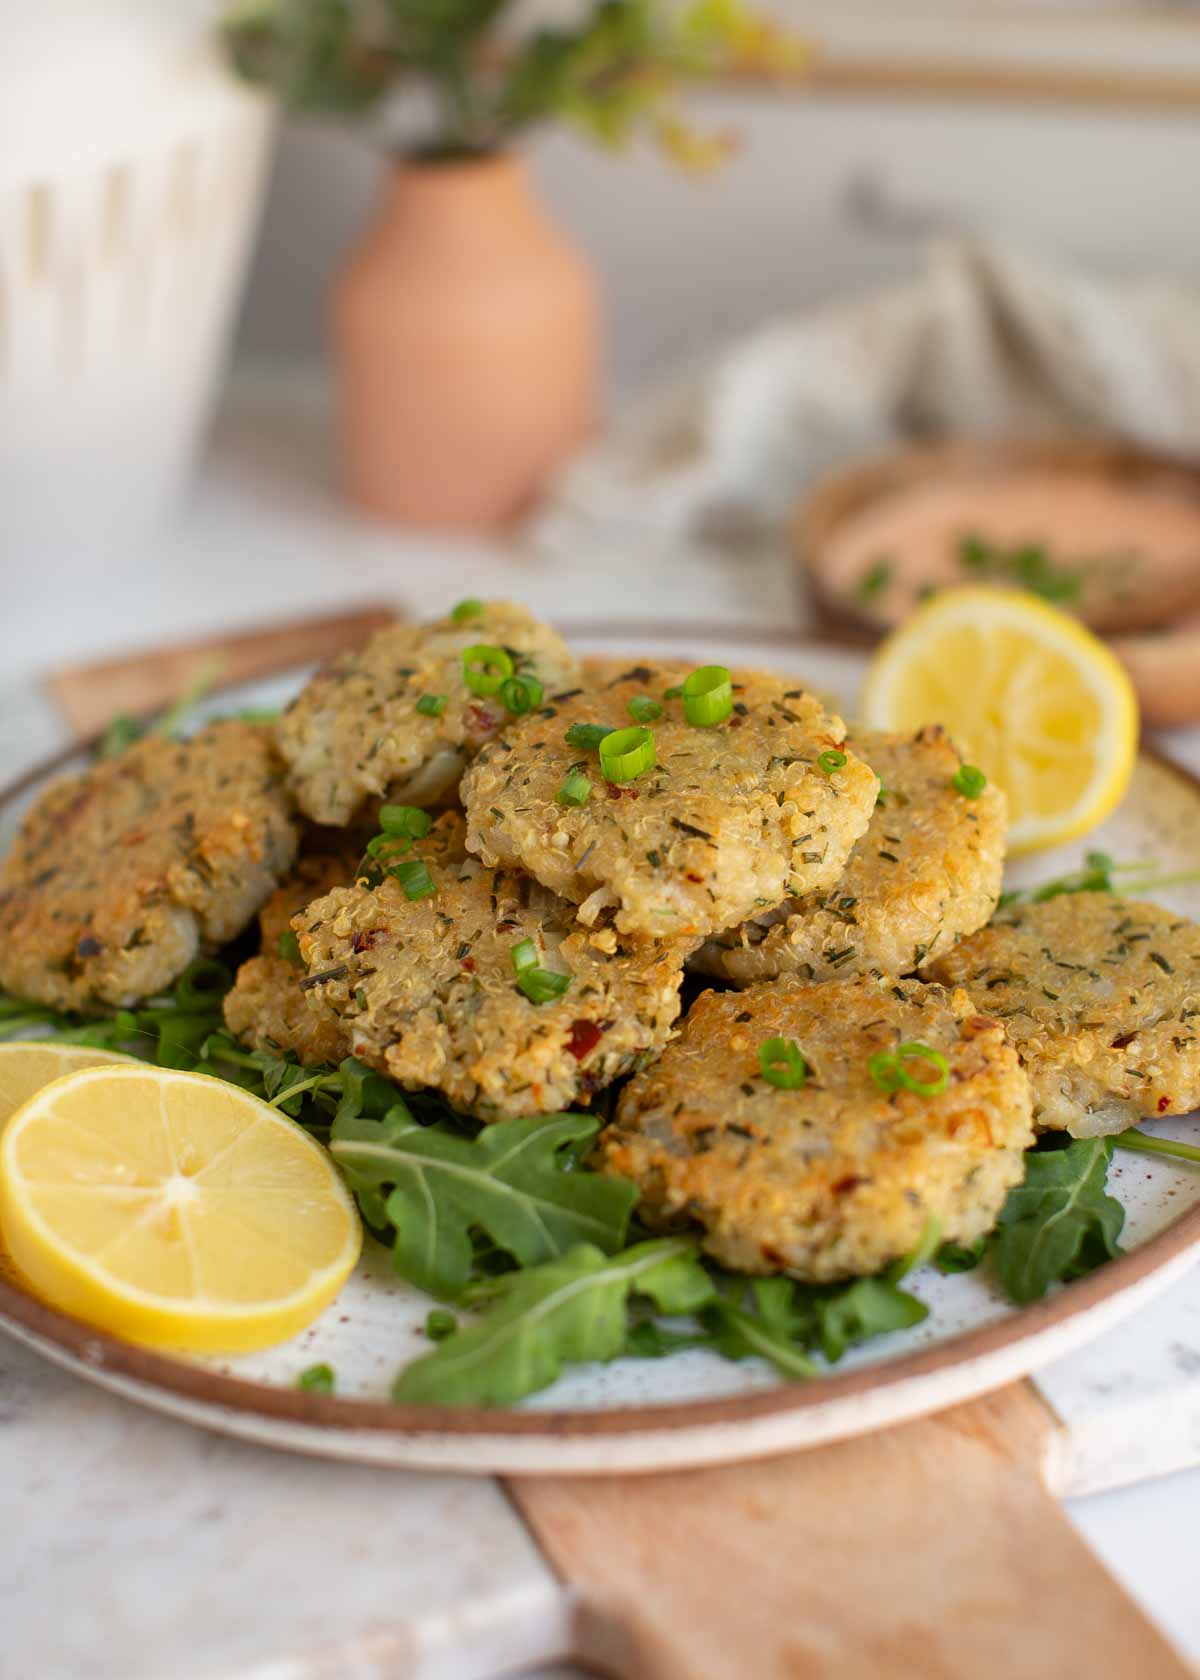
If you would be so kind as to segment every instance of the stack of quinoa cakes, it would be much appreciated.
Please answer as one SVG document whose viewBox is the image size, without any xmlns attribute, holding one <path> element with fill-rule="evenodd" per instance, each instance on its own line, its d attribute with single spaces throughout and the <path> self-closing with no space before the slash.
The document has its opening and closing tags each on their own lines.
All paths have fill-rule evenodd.
<svg viewBox="0 0 1200 1680">
<path fill-rule="evenodd" d="M 592 1169 L 633 1179 L 647 1227 L 693 1230 L 716 1261 L 745 1274 L 780 1272 L 818 1283 L 874 1273 L 914 1249 L 928 1231 L 968 1245 L 992 1229 L 1038 1129 L 1092 1136 L 1200 1103 L 1200 929 L 1158 908 L 1086 892 L 998 908 L 1005 851 L 1005 802 L 936 726 L 908 736 L 852 732 L 802 685 L 766 673 L 647 660 L 579 662 L 555 632 L 510 603 L 466 602 L 432 625 L 391 627 L 314 678 L 275 724 L 213 723 L 184 743 L 151 738 L 45 793 L 0 872 L 0 985 L 19 996 L 84 1013 L 137 1004 L 258 920 L 260 951 L 243 962 L 223 1006 L 228 1027 L 244 1044 L 319 1066 L 354 1056 L 408 1090 L 432 1090 L 478 1121 L 550 1114 L 606 1095 Z"/>
</svg>

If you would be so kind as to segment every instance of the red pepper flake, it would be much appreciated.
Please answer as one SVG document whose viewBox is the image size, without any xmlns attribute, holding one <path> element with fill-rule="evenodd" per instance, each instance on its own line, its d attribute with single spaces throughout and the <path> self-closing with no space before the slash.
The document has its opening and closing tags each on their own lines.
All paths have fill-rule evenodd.
<svg viewBox="0 0 1200 1680">
<path fill-rule="evenodd" d="M 619 800 L 624 797 L 635 801 L 639 796 L 638 791 L 630 787 L 618 785 L 610 782 L 607 786 L 608 799 L 613 800 Z"/>
<path fill-rule="evenodd" d="M 1158 1099 L 1156 1107 L 1159 1114 L 1165 1113 L 1169 1107 L 1171 1099 L 1165 1095 Z"/>
<path fill-rule="evenodd" d="M 703 884 L 703 875 L 690 871 L 686 872 L 686 879 L 690 882 L 697 884 Z"/>
<path fill-rule="evenodd" d="M 463 960 L 461 966 L 466 971 L 472 973 L 476 972 L 476 961 L 473 957 L 469 956 Z"/>
<path fill-rule="evenodd" d="M 601 1039 L 603 1030 L 595 1021 L 584 1019 L 573 1021 L 566 1048 L 579 1062 L 595 1048 Z"/>
<path fill-rule="evenodd" d="M 476 736 L 484 736 L 494 732 L 500 720 L 490 708 L 473 702 L 467 707 L 466 719 L 469 732 Z"/>
<path fill-rule="evenodd" d="M 383 930 L 377 928 L 373 929 L 356 931 L 353 937 L 352 950 L 356 954 L 371 950 L 375 945 Z"/>
<path fill-rule="evenodd" d="M 850 1174 L 843 1177 L 833 1183 L 831 1187 L 834 1193 L 839 1195 L 846 1194 L 869 1181 L 862 1176 Z"/>
</svg>

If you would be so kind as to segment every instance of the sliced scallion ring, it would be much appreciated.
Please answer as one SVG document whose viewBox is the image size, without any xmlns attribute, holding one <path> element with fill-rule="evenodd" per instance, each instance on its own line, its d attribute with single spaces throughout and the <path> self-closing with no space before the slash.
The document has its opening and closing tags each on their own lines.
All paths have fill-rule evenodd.
<svg viewBox="0 0 1200 1680">
<path fill-rule="evenodd" d="M 407 899 L 414 902 L 433 895 L 436 891 L 436 885 L 428 866 L 422 859 L 412 859 L 393 866 L 389 872 L 401 887 Z"/>
<path fill-rule="evenodd" d="M 627 708 L 629 714 L 637 724 L 648 724 L 662 716 L 663 708 L 661 704 L 648 696 L 638 695 L 633 697 L 628 701 Z"/>
<path fill-rule="evenodd" d="M 582 772 L 574 769 L 565 778 L 556 795 L 556 802 L 564 806 L 580 807 L 587 803 L 592 790 L 592 781 Z"/>
<path fill-rule="evenodd" d="M 606 779 L 612 783 L 628 783 L 653 768 L 656 762 L 655 737 L 647 727 L 634 727 L 615 731 L 606 735 L 599 744 L 600 765 Z"/>
<path fill-rule="evenodd" d="M 500 647 L 486 644 L 475 644 L 463 650 L 462 658 L 463 679 L 469 690 L 479 696 L 490 696 L 497 693 L 505 680 L 513 675 L 514 667 L 512 659 L 506 650 Z"/>
<path fill-rule="evenodd" d="M 504 680 L 499 687 L 500 696 L 511 715 L 522 715 L 541 703 L 544 695 L 543 687 L 536 677 L 528 675 L 515 675 Z"/>
<path fill-rule="evenodd" d="M 536 945 L 532 939 L 524 939 L 511 949 L 511 958 L 518 987 L 533 1004 L 539 1005 L 562 996 L 570 986 L 572 977 L 543 967 L 539 964 Z"/>
<path fill-rule="evenodd" d="M 712 727 L 722 722 L 731 715 L 733 707 L 732 683 L 728 668 L 717 665 L 699 667 L 688 675 L 682 686 L 685 715 L 689 723 L 696 727 Z"/>
<path fill-rule="evenodd" d="M 422 838 L 427 835 L 432 825 L 432 820 L 427 812 L 415 806 L 399 805 L 383 805 L 379 815 L 379 824 L 385 835 L 413 838 Z"/>
<path fill-rule="evenodd" d="M 466 598 L 455 605 L 449 616 L 453 624 L 463 624 L 483 615 L 485 606 L 481 600 L 474 598 Z"/>
<path fill-rule="evenodd" d="M 987 787 L 987 776 L 975 766 L 963 763 L 952 778 L 952 785 L 959 794 L 968 799 L 978 798 Z"/>
<path fill-rule="evenodd" d="M 818 768 L 827 776 L 846 765 L 847 759 L 845 752 L 835 749 L 830 749 L 821 753 L 817 759 Z"/>
<path fill-rule="evenodd" d="M 596 750 L 604 739 L 615 731 L 606 726 L 590 723 L 578 723 L 573 725 L 565 732 L 564 739 L 567 744 L 586 750 Z"/>
<path fill-rule="evenodd" d="M 417 700 L 415 710 L 421 715 L 433 717 L 439 717 L 442 713 L 446 703 L 445 695 L 423 694 Z"/>
<path fill-rule="evenodd" d="M 808 1070 L 804 1056 L 795 1040 L 781 1037 L 772 1037 L 763 1041 L 759 1048 L 759 1064 L 763 1078 L 774 1087 L 785 1090 L 800 1089 L 805 1083 Z"/>
<path fill-rule="evenodd" d="M 895 1051 L 878 1053 L 870 1058 L 868 1069 L 871 1077 L 878 1087 L 889 1094 L 903 1088 L 923 1097 L 931 1097 L 941 1094 L 948 1086 L 950 1074 L 947 1058 L 940 1052 L 918 1041 L 909 1041 L 898 1046 Z M 913 1061 L 921 1062 L 934 1071 L 933 1079 L 921 1080 L 910 1073 L 904 1063 Z"/>
<path fill-rule="evenodd" d="M 515 972 L 519 973 L 523 970 L 537 965 L 538 961 L 537 947 L 533 939 L 527 938 L 512 947 L 511 954 L 511 960 Z"/>
</svg>

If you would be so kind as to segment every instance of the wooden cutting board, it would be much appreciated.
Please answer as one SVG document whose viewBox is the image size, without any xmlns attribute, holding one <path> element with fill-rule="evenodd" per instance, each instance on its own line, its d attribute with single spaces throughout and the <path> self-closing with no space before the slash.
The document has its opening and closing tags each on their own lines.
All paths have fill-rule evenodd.
<svg viewBox="0 0 1200 1680">
<path fill-rule="evenodd" d="M 624 1680 L 1012 1680 L 1016 1677 L 1086 1675 L 1092 1680 L 1179 1680 L 1191 1672 L 1079 1538 L 1047 1485 L 1061 1428 L 1030 1385 L 1022 1383 L 932 1417 L 789 1457 L 655 1477 L 512 1479 L 508 1489 L 552 1565 L 575 1593 L 574 1645 L 581 1662 Z"/>
<path fill-rule="evenodd" d="M 1029 1381 L 939 1415 L 789 1457 L 661 1476 L 511 1478 L 506 1489 L 571 1598 L 573 1655 L 591 1668 L 629 1680 L 806 1680 L 810 1677 L 1011 1680 L 1013 1676 L 1087 1674 L 1090 1680 L 1179 1680 L 1191 1672 L 1081 1541 L 1054 1496 L 1064 1428 Z M 143 712 L 164 704 L 203 669 L 218 663 L 225 681 L 239 681 L 329 656 L 358 642 L 394 614 L 382 607 L 331 620 L 213 639 L 58 672 L 48 689 L 80 736 L 97 731 L 116 711 Z"/>
</svg>

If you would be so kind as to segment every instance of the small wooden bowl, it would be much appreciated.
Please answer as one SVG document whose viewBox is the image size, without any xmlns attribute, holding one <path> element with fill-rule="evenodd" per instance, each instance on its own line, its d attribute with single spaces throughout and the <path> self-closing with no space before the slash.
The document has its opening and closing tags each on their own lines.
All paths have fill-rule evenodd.
<svg viewBox="0 0 1200 1680">
<path fill-rule="evenodd" d="M 880 503 L 927 486 L 981 483 L 994 494 L 996 480 L 1032 472 L 1079 484 L 1081 478 L 1099 478 L 1122 488 L 1144 489 L 1181 500 L 1195 510 L 1200 532 L 1200 468 L 1123 442 L 1083 439 L 1010 439 L 991 442 L 960 439 L 907 446 L 824 476 L 797 506 L 791 522 L 791 544 L 815 622 L 827 636 L 868 647 L 912 609 L 912 590 L 908 588 L 890 611 L 884 601 L 868 606 L 831 573 L 831 549 L 848 524 Z M 1200 720 L 1200 542 L 1194 562 L 1155 569 L 1143 556 L 1135 590 L 1106 590 L 1106 579 L 1095 579 L 1091 594 L 1068 606 L 1094 629 L 1109 637 L 1134 678 L 1146 722 L 1165 725 Z M 1017 581 L 963 572 L 955 581 Z M 941 568 L 931 580 L 943 585 L 949 580 Z"/>
<path fill-rule="evenodd" d="M 1200 468 L 1120 442 L 1093 439 L 1050 440 L 1009 440 L 990 442 L 960 440 L 907 446 L 824 476 L 798 505 L 792 520 L 792 545 L 820 624 L 854 630 L 860 638 L 872 639 L 896 621 L 884 610 L 865 610 L 830 578 L 827 561 L 833 542 L 847 524 L 878 503 L 927 486 L 976 483 L 993 488 L 996 480 L 1032 472 L 1068 480 L 1101 479 L 1124 488 L 1146 489 L 1184 501 L 1197 512 L 1200 531 Z M 1131 631 L 1174 623 L 1185 611 L 1200 610 L 1200 546 L 1193 575 L 1145 576 L 1135 598 L 1085 604 L 1080 614 L 1093 628 Z"/>
</svg>

